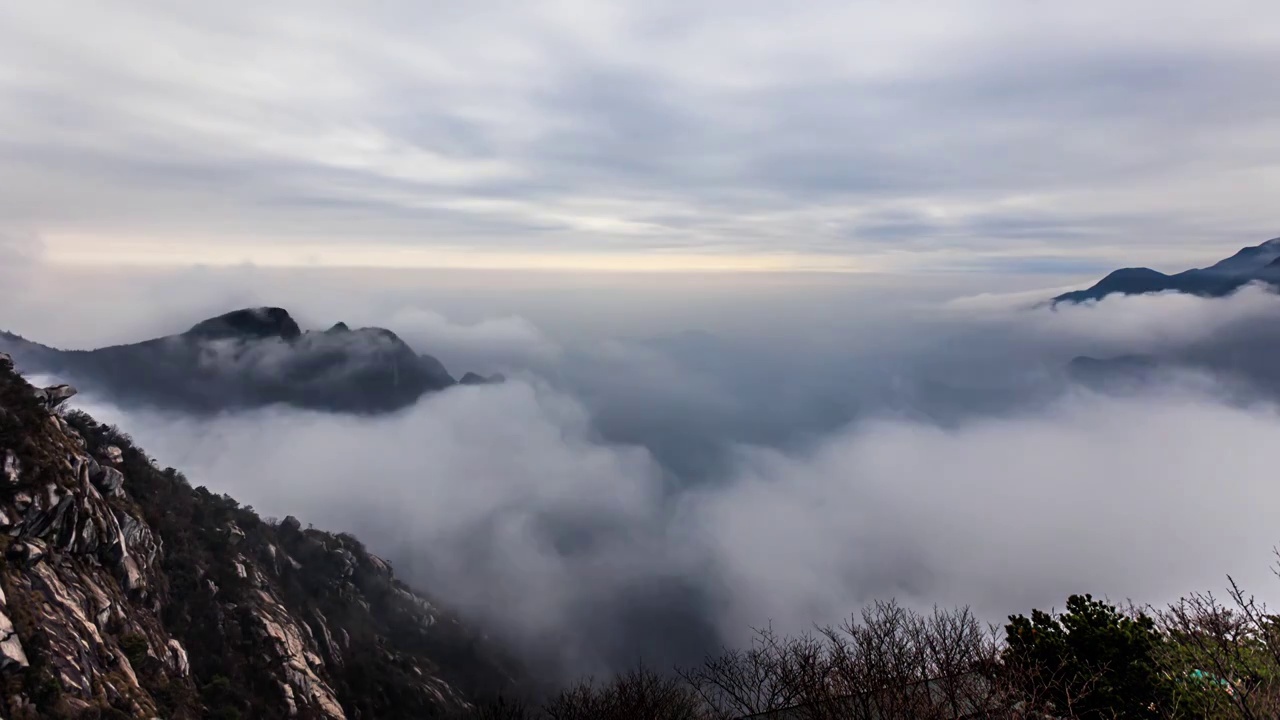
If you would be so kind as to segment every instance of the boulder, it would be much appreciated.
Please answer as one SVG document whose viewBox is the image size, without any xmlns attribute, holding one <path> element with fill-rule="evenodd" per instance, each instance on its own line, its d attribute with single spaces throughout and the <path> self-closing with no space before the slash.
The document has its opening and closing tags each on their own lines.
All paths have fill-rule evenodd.
<svg viewBox="0 0 1280 720">
<path fill-rule="evenodd" d="M 245 538 L 245 532 L 233 523 L 224 528 L 225 535 L 229 543 L 233 546 L 239 545 Z"/>
<path fill-rule="evenodd" d="M 72 386 L 65 384 L 61 384 L 43 388 L 39 388 L 34 391 L 36 398 L 45 404 L 48 409 L 53 410 L 63 403 L 71 397 L 77 394 L 77 390 Z"/>
<path fill-rule="evenodd" d="M 393 574 L 392 567 L 390 563 L 384 559 L 372 553 L 367 553 L 367 557 L 369 562 L 377 573 L 381 575 L 390 576 Z"/>
<path fill-rule="evenodd" d="M 185 649 L 177 639 L 170 639 L 167 645 L 169 657 L 169 665 L 179 677 L 187 677 L 190 673 L 190 667 L 188 655 Z"/>
<path fill-rule="evenodd" d="M 46 545 L 38 540 L 28 539 L 23 541 L 15 542 L 10 545 L 7 553 L 10 559 L 17 561 L 27 566 L 31 566 L 43 559 L 47 550 Z"/>
<path fill-rule="evenodd" d="M 356 557 L 348 550 L 344 548 L 340 548 L 333 552 L 333 558 L 337 561 L 339 577 L 344 579 L 352 577 L 358 564 Z"/>
<path fill-rule="evenodd" d="M 124 475 L 114 467 L 106 466 L 98 466 L 98 472 L 92 475 L 91 478 L 96 488 L 104 495 L 121 498 L 124 494 L 123 487 L 125 479 Z"/>
<path fill-rule="evenodd" d="M 29 662 L 23 647 L 12 622 L 6 614 L 0 611 L 0 669 L 15 667 L 25 668 L 29 666 Z"/>
<path fill-rule="evenodd" d="M 11 450 L 5 450 L 3 457 L 3 462 L 0 466 L 0 478 L 6 485 L 15 486 L 21 481 L 21 464 L 15 453 Z"/>
</svg>

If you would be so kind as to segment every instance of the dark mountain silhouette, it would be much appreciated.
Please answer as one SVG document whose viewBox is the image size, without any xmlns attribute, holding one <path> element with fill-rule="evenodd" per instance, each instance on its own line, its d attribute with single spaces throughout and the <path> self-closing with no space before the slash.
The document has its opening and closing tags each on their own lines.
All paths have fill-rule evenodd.
<svg viewBox="0 0 1280 720">
<path fill-rule="evenodd" d="M 54 374 L 127 404 L 142 404 L 199 412 L 212 412 L 282 403 L 303 408 L 360 413 L 390 412 L 410 405 L 425 393 L 442 390 L 458 383 L 434 356 L 420 355 L 394 333 L 383 328 L 350 328 L 341 321 L 326 331 L 303 331 L 285 309 L 268 307 L 238 310 L 197 323 L 186 332 L 141 342 L 84 351 L 54 349 L 9 333 L 0 333 L 0 351 L 9 352 L 27 371 Z M 502 378 L 474 376 L 467 381 L 498 382 Z"/>
<path fill-rule="evenodd" d="M 1154 357 L 1146 355 L 1123 355 L 1109 358 L 1097 358 L 1089 356 L 1076 356 L 1067 365 L 1068 376 L 1073 380 L 1087 386 L 1101 390 L 1113 390 L 1145 383 L 1151 380 L 1162 367 L 1160 361 Z"/>
<path fill-rule="evenodd" d="M 1055 297 L 1053 303 L 1068 302 L 1074 303 L 1101 299 L 1111 294 L 1142 294 L 1155 292 L 1172 291 L 1206 297 L 1222 297 L 1251 282 L 1260 282 L 1280 287 L 1280 238 L 1276 238 L 1256 246 L 1243 248 L 1233 256 L 1205 268 L 1192 269 L 1171 275 L 1147 268 L 1126 268 L 1114 271 L 1088 289 L 1069 292 Z"/>
<path fill-rule="evenodd" d="M 501 373 L 496 373 L 489 376 L 485 376 L 472 372 L 466 372 L 458 382 L 462 385 L 481 385 L 501 383 L 505 381 L 505 377 Z"/>
</svg>

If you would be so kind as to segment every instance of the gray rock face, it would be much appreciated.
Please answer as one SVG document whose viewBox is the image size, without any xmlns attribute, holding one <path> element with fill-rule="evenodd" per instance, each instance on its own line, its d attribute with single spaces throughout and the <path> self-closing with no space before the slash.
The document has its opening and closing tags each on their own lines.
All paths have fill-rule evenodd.
<svg viewBox="0 0 1280 720">
<path fill-rule="evenodd" d="M 339 564 L 339 569 L 338 573 L 340 578 L 350 578 L 354 573 L 358 565 L 358 562 L 353 553 L 343 547 L 333 551 L 333 555 L 337 560 Z"/>
<path fill-rule="evenodd" d="M 91 476 L 95 486 L 102 494 L 113 497 L 119 497 L 123 496 L 124 475 L 118 470 L 109 466 L 104 467 L 100 466 L 98 472 Z"/>
<path fill-rule="evenodd" d="M 71 397 L 77 394 L 77 390 L 70 385 L 62 384 L 34 390 L 34 395 L 50 409 L 55 409 Z"/>
<path fill-rule="evenodd" d="M 3 460 L 0 464 L 0 479 L 5 484 L 11 486 L 17 486 L 21 481 L 21 464 L 15 453 L 11 450 L 5 450 L 3 454 Z"/>
<path fill-rule="evenodd" d="M 14 625 L 8 616 L 7 599 L 0 589 L 0 671 L 13 666 L 24 668 L 29 667 L 29 662 Z"/>
<path fill-rule="evenodd" d="M 190 667 L 188 655 L 181 643 L 175 639 L 170 639 L 167 644 L 169 665 L 178 677 L 184 678 L 190 675 Z"/>
<path fill-rule="evenodd" d="M 440 611 L 393 578 L 389 565 L 348 536 L 335 536 L 308 528 L 290 516 L 275 529 L 246 511 L 230 512 L 236 503 L 187 486 L 139 457 L 136 451 L 103 442 L 101 428 L 80 418 L 64 419 L 52 411 L 75 391 L 64 385 L 34 391 L 8 369 L 0 371 L 0 437 L 20 439 L 0 452 L 0 529 L 7 541 L 4 564 L 0 564 L 0 709 L 29 708 L 24 717 L 52 717 L 49 700 L 7 694 L 5 688 L 58 687 L 57 706 L 96 717 L 109 706 L 134 717 L 191 720 L 208 716 L 198 691 L 211 677 L 193 677 L 193 663 L 210 628 L 237 627 L 235 645 L 247 653 L 229 668 L 250 668 L 278 692 L 258 698 L 244 715 L 339 720 L 350 716 L 382 717 L 387 709 L 368 706 L 370 698 L 341 696 L 340 689 L 351 686 L 342 673 L 369 671 L 360 665 L 372 661 L 403 672 L 393 693 L 397 703 L 412 702 L 415 718 L 465 708 L 466 699 L 422 650 Z M 200 508 L 189 517 L 206 519 L 204 526 L 172 525 L 173 506 L 146 497 L 159 488 Z M 182 575 L 166 575 L 165 527 L 187 562 Z M 202 612 L 191 635 L 172 632 L 160 618 Z M 300 579 L 323 595 L 300 603 L 286 588 L 297 588 Z M 165 709 L 158 698 L 191 697 L 195 705 Z M 332 616 L 353 622 L 352 631 L 333 625 Z M 397 633 L 370 636 L 370 628 L 393 627 Z M 39 672 L 30 684 L 11 676 Z M 342 615 L 325 616 L 321 607 L 335 607 Z M 32 647 L 39 647 L 41 663 L 33 663 Z M 207 542 L 201 555 L 190 546 Z"/>
</svg>

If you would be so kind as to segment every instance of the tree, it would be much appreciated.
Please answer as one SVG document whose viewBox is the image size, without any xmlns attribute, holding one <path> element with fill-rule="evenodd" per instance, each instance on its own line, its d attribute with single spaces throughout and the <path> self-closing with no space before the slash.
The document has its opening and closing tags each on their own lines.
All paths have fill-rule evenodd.
<svg viewBox="0 0 1280 720">
<path fill-rule="evenodd" d="M 1088 595 L 1071 595 L 1064 614 L 1050 614 L 1034 609 L 1030 618 L 1012 615 L 1006 629 L 1006 646 L 1003 657 L 1006 672 L 1011 679 L 1012 692 L 1029 706 L 1059 715 L 1082 718 L 1164 718 L 1172 692 L 1171 681 L 1160 672 L 1159 657 L 1165 640 L 1150 617 L 1142 613 L 1129 615 Z"/>
</svg>

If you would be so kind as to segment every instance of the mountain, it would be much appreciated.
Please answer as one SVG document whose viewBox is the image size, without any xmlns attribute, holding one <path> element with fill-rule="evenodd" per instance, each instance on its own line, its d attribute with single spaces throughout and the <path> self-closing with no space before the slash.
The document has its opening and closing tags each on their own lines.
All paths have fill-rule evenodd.
<svg viewBox="0 0 1280 720">
<path fill-rule="evenodd" d="M 1256 246 L 1243 248 L 1233 256 L 1205 268 L 1192 269 L 1169 275 L 1147 268 L 1125 268 L 1112 272 L 1090 288 L 1062 294 L 1053 299 L 1053 303 L 1064 302 L 1076 303 L 1092 300 L 1098 300 L 1111 294 L 1141 294 L 1166 291 L 1173 291 L 1207 297 L 1222 297 L 1251 282 L 1261 282 L 1274 286 L 1280 286 L 1280 238 L 1276 238 Z"/>
<path fill-rule="evenodd" d="M 397 579 L 390 564 L 367 551 L 355 537 L 306 528 L 297 520 L 267 521 L 229 497 L 190 486 L 179 471 L 159 468 L 117 428 L 100 425 L 84 413 L 53 410 L 75 391 L 66 386 L 37 390 L 16 374 L 8 357 L 0 354 L 0 716 L 14 720 L 45 718 L 219 718 L 380 719 L 440 717 L 467 711 L 470 697 L 511 687 L 515 673 L 488 641 L 449 612 Z"/>
<path fill-rule="evenodd" d="M 10 353 L 27 371 L 58 375 L 103 393 L 122 403 L 155 405 L 196 412 L 212 412 L 282 403 L 304 408 L 361 413 L 388 412 L 414 404 L 421 395 L 457 384 L 437 358 L 418 354 L 392 331 L 380 328 L 351 329 L 341 321 L 325 331 L 304 331 L 284 308 L 267 307 L 238 310 L 199 322 L 185 332 L 132 344 L 81 351 L 55 349 L 0 331 L 0 350 Z M 489 383 L 500 379 L 473 377 Z"/>
<path fill-rule="evenodd" d="M 1109 358 L 1098 358 L 1087 356 L 1075 356 L 1067 365 L 1068 376 L 1073 380 L 1087 386 L 1102 390 L 1112 390 L 1144 384 L 1154 378 L 1160 370 L 1165 369 L 1156 358 L 1145 355 L 1123 355 Z"/>
<path fill-rule="evenodd" d="M 483 376 L 473 372 L 467 372 L 458 382 L 462 385 L 474 385 L 497 384 L 505 381 L 505 376 L 499 373 L 495 373 L 489 376 Z"/>
</svg>

